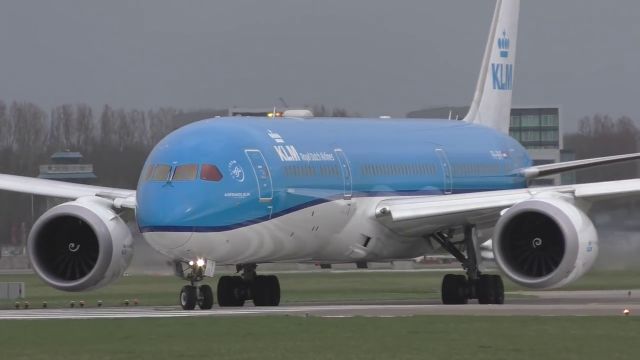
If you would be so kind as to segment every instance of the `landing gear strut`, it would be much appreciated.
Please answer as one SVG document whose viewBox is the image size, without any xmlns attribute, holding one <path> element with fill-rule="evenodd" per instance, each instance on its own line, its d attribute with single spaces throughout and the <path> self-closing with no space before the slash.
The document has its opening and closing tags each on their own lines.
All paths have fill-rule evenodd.
<svg viewBox="0 0 640 360">
<path fill-rule="evenodd" d="M 199 286 L 197 284 L 203 280 L 204 276 L 204 264 L 199 261 L 195 262 L 191 261 L 189 263 L 177 262 L 176 264 L 176 273 L 183 278 L 189 281 L 190 285 L 183 286 L 180 293 L 180 304 L 183 310 L 194 310 L 197 305 L 200 309 L 207 310 L 212 308 L 214 300 L 212 288 L 208 285 L 204 284 Z"/>
<path fill-rule="evenodd" d="M 243 273 L 239 276 L 222 276 L 219 280 L 217 290 L 217 295 L 218 303 L 221 307 L 236 306 L 236 307 L 243 306 L 246 300 L 253 300 L 254 306 L 278 306 L 280 302 L 280 286 L 278 278 L 273 275 L 257 275 L 256 270 L 256 264 L 245 264 L 236 266 L 238 271 Z"/>
<path fill-rule="evenodd" d="M 477 299 L 480 304 L 504 304 L 504 287 L 501 277 L 497 275 L 490 275 L 482 274 L 478 267 L 478 261 L 475 244 L 475 228 L 467 225 L 464 229 L 464 242 L 467 252 L 467 257 L 460 251 L 445 233 L 440 232 L 433 235 L 431 237 L 459 261 L 466 272 L 466 276 L 462 275 L 447 274 L 443 279 L 442 286 L 442 300 L 443 304 L 467 304 L 469 299 Z"/>
</svg>

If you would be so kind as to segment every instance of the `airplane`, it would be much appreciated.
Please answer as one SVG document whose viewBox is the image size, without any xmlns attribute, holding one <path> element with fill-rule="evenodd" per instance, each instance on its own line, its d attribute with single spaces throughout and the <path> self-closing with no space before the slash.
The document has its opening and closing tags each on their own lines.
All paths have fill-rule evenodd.
<svg viewBox="0 0 640 360">
<path fill-rule="evenodd" d="M 504 304 L 504 288 L 501 275 L 487 274 L 481 269 L 480 246 L 488 241 L 501 273 L 521 286 L 537 289 L 561 287 L 579 278 L 592 267 L 598 252 L 598 233 L 586 213 L 590 205 L 600 200 L 640 194 L 639 179 L 598 183 L 528 188 L 531 179 L 567 171 L 640 158 L 639 153 L 534 166 L 526 150 L 508 134 L 513 85 L 520 0 L 497 0 L 476 90 L 468 115 L 462 120 L 366 118 L 314 118 L 306 111 L 291 111 L 280 117 L 219 117 L 192 123 L 169 134 L 156 145 L 144 164 L 136 190 L 83 185 L 4 174 L 0 176 L 0 189 L 70 199 L 44 213 L 35 223 L 28 237 L 27 250 L 35 273 L 53 288 L 68 291 L 82 291 L 101 287 L 122 276 L 132 257 L 132 235 L 123 218 L 133 214 L 145 241 L 176 263 L 176 274 L 189 282 L 180 291 L 180 305 L 184 310 L 210 309 L 215 301 L 212 287 L 201 282 L 214 275 L 215 265 L 235 265 L 240 275 L 219 277 L 216 292 L 218 306 L 241 306 L 250 299 L 257 306 L 279 306 L 281 290 L 277 276 L 258 274 L 259 263 L 344 263 L 409 259 L 444 250 L 460 261 L 466 275 L 446 274 L 442 281 L 442 303 L 465 304 L 473 298 L 482 304 Z"/>
</svg>

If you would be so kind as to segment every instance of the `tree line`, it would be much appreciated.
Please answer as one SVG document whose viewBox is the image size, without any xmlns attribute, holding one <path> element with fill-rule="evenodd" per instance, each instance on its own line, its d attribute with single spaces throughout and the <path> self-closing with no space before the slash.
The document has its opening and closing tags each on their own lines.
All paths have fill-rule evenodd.
<svg viewBox="0 0 640 360">
<path fill-rule="evenodd" d="M 590 117 L 585 117 L 579 120 L 577 132 L 564 135 L 564 148 L 573 151 L 576 159 L 582 159 L 615 155 L 638 152 L 640 136 L 640 131 L 635 123 L 631 118 L 624 116 L 615 119 L 608 115 L 597 114 Z M 640 174 L 637 160 L 618 164 L 604 166 L 581 170 L 576 172 L 576 183 L 607 181 L 635 178 Z"/>
<path fill-rule="evenodd" d="M 205 110 L 194 112 L 189 112 L 169 107 L 145 111 L 136 109 L 128 110 L 105 105 L 97 115 L 89 105 L 83 104 L 56 106 L 48 113 L 35 104 L 28 102 L 13 102 L 8 104 L 0 100 L 0 173 L 30 176 L 38 176 L 39 165 L 49 163 L 52 153 L 66 150 L 80 152 L 84 157 L 84 163 L 92 163 L 100 185 L 134 189 L 143 163 L 154 145 L 163 137 L 172 131 L 191 122 L 210 117 L 227 114 L 227 110 Z M 23 243 L 26 231 L 33 221 L 32 196 L 0 191 L 0 242 Z"/>
</svg>

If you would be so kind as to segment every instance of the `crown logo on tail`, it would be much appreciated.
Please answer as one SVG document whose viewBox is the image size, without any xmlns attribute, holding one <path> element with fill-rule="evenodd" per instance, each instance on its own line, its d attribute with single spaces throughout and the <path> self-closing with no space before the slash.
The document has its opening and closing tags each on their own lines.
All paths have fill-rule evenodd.
<svg viewBox="0 0 640 360">
<path fill-rule="evenodd" d="M 506 58 L 509 56 L 510 40 L 507 36 L 506 30 L 505 30 L 502 37 L 498 38 L 498 47 L 500 51 L 499 53 L 501 58 Z"/>
</svg>

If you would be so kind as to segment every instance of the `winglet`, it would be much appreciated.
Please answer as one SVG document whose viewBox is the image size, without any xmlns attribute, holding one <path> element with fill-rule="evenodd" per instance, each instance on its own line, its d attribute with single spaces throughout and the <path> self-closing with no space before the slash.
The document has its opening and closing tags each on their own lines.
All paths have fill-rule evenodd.
<svg viewBox="0 0 640 360">
<path fill-rule="evenodd" d="M 496 6 L 487 44 L 485 50 L 481 69 L 473 100 L 468 113 L 464 120 L 468 122 L 484 125 L 508 134 L 509 127 L 512 93 L 515 71 L 514 72 L 520 0 L 498 0 Z"/>
</svg>

